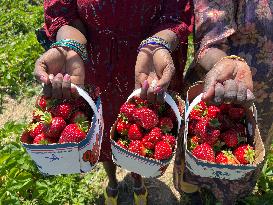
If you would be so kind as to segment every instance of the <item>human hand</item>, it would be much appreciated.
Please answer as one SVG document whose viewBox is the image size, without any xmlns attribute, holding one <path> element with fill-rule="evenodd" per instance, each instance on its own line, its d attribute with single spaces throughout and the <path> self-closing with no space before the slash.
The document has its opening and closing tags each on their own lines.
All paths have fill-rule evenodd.
<svg viewBox="0 0 273 205">
<path fill-rule="evenodd" d="M 150 102 L 157 102 L 162 103 L 164 99 L 163 98 L 164 91 L 166 91 L 168 87 L 175 72 L 175 67 L 171 55 L 168 50 L 157 46 L 153 46 L 149 45 L 141 49 L 137 57 L 135 68 L 135 88 L 141 88 L 141 98 L 146 99 Z"/>
<path fill-rule="evenodd" d="M 239 60 L 233 59 L 227 59 L 227 58 L 219 61 L 207 74 L 205 78 L 204 93 L 202 98 L 206 101 L 211 101 L 217 104 L 224 102 L 232 103 L 230 102 L 241 104 L 246 106 L 250 106 L 255 98 L 253 94 L 253 84 L 251 71 L 248 65 L 244 62 Z"/>
<path fill-rule="evenodd" d="M 43 83 L 44 83 L 44 93 L 46 96 L 61 99 L 59 98 L 63 98 L 70 99 L 72 94 L 71 91 L 75 93 L 75 89 L 71 89 L 71 83 L 75 84 L 79 86 L 84 86 L 85 70 L 83 61 L 81 58 L 75 51 L 64 48 L 58 47 L 56 48 L 51 48 L 46 52 L 36 61 L 34 73 L 36 79 Z"/>
</svg>

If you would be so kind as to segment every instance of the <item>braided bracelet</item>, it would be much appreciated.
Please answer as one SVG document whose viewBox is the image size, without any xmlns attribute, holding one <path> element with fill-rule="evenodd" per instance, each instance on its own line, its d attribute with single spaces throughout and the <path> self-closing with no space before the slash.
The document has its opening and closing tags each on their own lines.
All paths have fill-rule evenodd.
<svg viewBox="0 0 273 205">
<path fill-rule="evenodd" d="M 162 38 L 155 36 L 151 37 L 150 37 L 142 41 L 139 46 L 137 50 L 139 53 L 140 51 L 143 47 L 144 47 L 148 45 L 158 45 L 166 49 L 171 53 L 171 46 L 167 41 Z"/>
<path fill-rule="evenodd" d="M 85 45 L 80 43 L 75 40 L 69 39 L 63 39 L 61 40 L 56 42 L 51 45 L 50 48 L 63 47 L 69 48 L 70 49 L 76 52 L 82 59 L 85 63 L 88 59 L 88 56 L 87 51 Z"/>
</svg>

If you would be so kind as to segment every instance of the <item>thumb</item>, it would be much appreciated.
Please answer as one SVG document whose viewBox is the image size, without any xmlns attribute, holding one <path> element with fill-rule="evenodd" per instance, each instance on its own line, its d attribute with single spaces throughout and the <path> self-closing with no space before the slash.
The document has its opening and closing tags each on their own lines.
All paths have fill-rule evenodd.
<svg viewBox="0 0 273 205">
<path fill-rule="evenodd" d="M 46 70 L 47 67 L 42 59 L 41 58 L 37 60 L 35 64 L 34 74 L 36 79 L 41 82 L 47 85 L 48 83 L 49 85 L 50 81 L 48 73 L 46 72 L 47 68 Z"/>
</svg>

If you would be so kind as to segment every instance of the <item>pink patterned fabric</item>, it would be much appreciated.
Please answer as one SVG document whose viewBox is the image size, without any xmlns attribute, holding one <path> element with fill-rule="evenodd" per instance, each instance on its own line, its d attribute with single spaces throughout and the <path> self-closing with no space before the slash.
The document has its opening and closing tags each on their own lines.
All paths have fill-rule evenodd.
<svg viewBox="0 0 273 205">
<path fill-rule="evenodd" d="M 120 106 L 134 89 L 134 70 L 137 54 L 136 50 L 141 41 L 161 30 L 169 29 L 175 32 L 179 38 L 181 46 L 177 51 L 173 53 L 177 74 L 171 87 L 174 90 L 179 91 L 182 87 L 183 70 L 186 61 L 187 45 L 187 37 L 191 30 L 192 12 L 189 0 L 118 0 L 44 0 L 45 18 L 45 23 L 44 28 L 49 39 L 54 41 L 56 33 L 61 26 L 68 24 L 74 20 L 79 19 L 85 24 L 87 32 L 89 57 L 90 62 L 86 66 L 86 83 L 100 87 L 102 94 L 103 110 L 106 128 L 106 136 L 103 141 L 102 148 L 101 161 L 111 160 L 111 153 L 109 137 L 109 131 L 118 113 Z"/>
</svg>

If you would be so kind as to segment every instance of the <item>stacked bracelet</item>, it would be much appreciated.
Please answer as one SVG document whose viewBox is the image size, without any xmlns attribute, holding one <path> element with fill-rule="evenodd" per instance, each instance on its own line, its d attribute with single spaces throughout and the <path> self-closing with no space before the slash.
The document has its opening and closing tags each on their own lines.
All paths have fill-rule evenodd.
<svg viewBox="0 0 273 205">
<path fill-rule="evenodd" d="M 171 52 L 171 45 L 166 41 L 162 38 L 155 36 L 151 37 L 150 37 L 142 41 L 137 50 L 138 52 L 144 47 L 148 45 L 158 45 L 166 49 L 170 52 Z"/>
<path fill-rule="evenodd" d="M 83 60 L 85 63 L 88 59 L 88 56 L 87 51 L 85 45 L 80 43 L 75 40 L 69 39 L 63 39 L 61 40 L 56 42 L 51 45 L 50 48 L 63 47 L 69 48 L 70 49 L 76 52 Z"/>
</svg>

